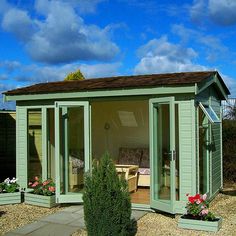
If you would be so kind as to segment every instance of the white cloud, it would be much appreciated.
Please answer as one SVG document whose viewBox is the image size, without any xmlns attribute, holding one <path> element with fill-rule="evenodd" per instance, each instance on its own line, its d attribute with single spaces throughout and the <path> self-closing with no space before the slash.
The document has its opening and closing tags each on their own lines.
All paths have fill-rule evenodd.
<svg viewBox="0 0 236 236">
<path fill-rule="evenodd" d="M 229 48 L 225 46 L 220 38 L 220 36 L 216 38 L 216 35 L 210 35 L 193 29 L 187 28 L 184 26 L 180 24 L 176 24 L 172 26 L 172 31 L 174 34 L 179 36 L 181 40 L 181 43 L 186 45 L 186 44 L 190 42 L 192 46 L 193 42 L 194 43 L 200 46 L 199 48 L 203 48 L 204 56 L 209 62 L 213 62 L 223 58 L 226 59 L 230 59 L 230 52 Z"/>
<path fill-rule="evenodd" d="M 121 66 L 121 63 L 110 63 L 86 64 L 80 64 L 74 63 L 58 66 L 46 66 L 34 64 L 27 65 L 21 64 L 16 61 L 4 61 L 0 63 L 0 67 L 3 71 L 0 74 L 0 80 L 5 81 L 14 80 L 25 85 L 42 82 L 58 81 L 63 80 L 68 73 L 75 71 L 79 68 L 83 74 L 84 74 L 85 78 L 91 78 L 111 76 L 118 75 L 118 71 Z"/>
<path fill-rule="evenodd" d="M 15 110 L 15 102 L 5 102 L 3 101 L 3 97 L 2 93 L 9 90 L 14 89 L 14 85 L 10 84 L 6 84 L 0 83 L 0 109 L 11 110 Z"/>
<path fill-rule="evenodd" d="M 191 48 L 185 48 L 180 45 L 171 43 L 170 43 L 165 35 L 159 39 L 155 39 L 151 40 L 146 44 L 140 47 L 137 52 L 139 57 L 141 58 L 138 64 L 136 65 L 134 70 L 135 74 L 142 74 L 159 73 L 174 72 L 189 71 L 206 70 L 206 66 L 199 65 L 192 62 L 197 56 L 197 53 Z"/>
<path fill-rule="evenodd" d="M 12 8 L 4 13 L 2 24 L 3 29 L 14 34 L 18 38 L 26 45 L 26 49 L 32 59 L 40 62 L 52 64 L 65 63 L 81 60 L 87 60 L 108 61 L 115 57 L 119 52 L 119 48 L 115 43 L 111 41 L 109 31 L 107 28 L 101 28 L 95 25 L 91 25 L 85 24 L 84 20 L 79 16 L 73 4 L 68 4 L 71 2 L 42 0 L 40 1 L 36 1 L 35 8 L 38 17 L 31 18 L 26 11 L 20 9 Z M 90 5 L 94 6 L 100 1 L 90 1 Z"/>
<path fill-rule="evenodd" d="M 231 77 L 227 75 L 224 75 L 226 74 L 220 72 L 220 74 L 225 83 L 230 91 L 231 95 L 230 96 L 235 98 L 236 96 L 236 80 Z"/>
<path fill-rule="evenodd" d="M 234 0 L 209 0 L 208 11 L 209 9 L 209 14 L 212 20 L 216 23 L 222 25 L 229 25 L 236 24 L 236 13 L 235 15 L 236 9 L 236 1 Z"/>
<path fill-rule="evenodd" d="M 203 24 L 206 20 L 207 18 L 211 20 L 213 22 L 219 25 L 224 26 L 232 25 L 236 24 L 236 13 L 235 15 L 236 9 L 236 1 L 234 0 L 194 0 L 194 2 L 190 9 L 190 15 L 193 21 L 199 23 Z"/>
<path fill-rule="evenodd" d="M 7 60 L 3 61 L 0 61 L 0 68 L 2 68 L 8 72 L 6 73 L 10 73 L 17 69 L 21 66 L 21 63 L 17 61 L 12 61 Z"/>
<path fill-rule="evenodd" d="M 7 31 L 15 34 L 15 36 L 21 40 L 25 41 L 30 39 L 32 32 L 33 27 L 33 23 L 27 13 L 27 12 L 17 9 L 13 8 L 9 10 L 4 14 L 2 22 L 2 28 Z"/>
</svg>

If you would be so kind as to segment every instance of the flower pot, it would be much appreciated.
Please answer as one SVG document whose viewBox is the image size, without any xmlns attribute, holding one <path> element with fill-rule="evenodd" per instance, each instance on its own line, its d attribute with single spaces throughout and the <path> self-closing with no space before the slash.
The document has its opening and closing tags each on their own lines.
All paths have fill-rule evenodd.
<svg viewBox="0 0 236 236">
<path fill-rule="evenodd" d="M 15 192 L 13 193 L 1 193 L 0 196 L 0 205 L 15 204 L 21 203 L 21 192 Z"/>
<path fill-rule="evenodd" d="M 55 195 L 49 196 L 39 195 L 32 193 L 25 193 L 24 196 L 25 203 L 32 205 L 40 206 L 42 207 L 51 208 L 57 205 L 56 200 L 56 199 Z"/>
<path fill-rule="evenodd" d="M 181 228 L 187 229 L 198 230 L 209 231 L 216 232 L 221 228 L 222 224 L 222 218 L 220 217 L 216 217 L 218 218 L 214 221 L 208 221 L 198 220 L 183 218 L 182 215 L 179 219 L 178 223 L 178 227 Z"/>
</svg>

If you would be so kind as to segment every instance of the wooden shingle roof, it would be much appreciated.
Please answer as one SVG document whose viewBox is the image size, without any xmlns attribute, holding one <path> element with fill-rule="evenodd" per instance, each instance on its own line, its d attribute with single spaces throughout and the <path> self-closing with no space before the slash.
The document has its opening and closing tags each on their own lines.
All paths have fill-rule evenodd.
<svg viewBox="0 0 236 236">
<path fill-rule="evenodd" d="M 142 88 L 168 86 L 178 86 L 199 83 L 217 74 L 219 78 L 222 82 L 224 88 L 229 95 L 230 93 L 219 74 L 215 71 L 206 71 L 202 72 L 188 72 L 176 73 L 156 74 L 144 75 L 124 76 L 110 77 L 91 79 L 87 79 L 80 81 L 64 81 L 56 82 L 42 83 L 5 92 L 4 94 L 8 96 L 15 95 L 25 95 L 38 94 L 61 93 L 86 91 L 105 90 L 113 90 L 131 88 Z"/>
</svg>

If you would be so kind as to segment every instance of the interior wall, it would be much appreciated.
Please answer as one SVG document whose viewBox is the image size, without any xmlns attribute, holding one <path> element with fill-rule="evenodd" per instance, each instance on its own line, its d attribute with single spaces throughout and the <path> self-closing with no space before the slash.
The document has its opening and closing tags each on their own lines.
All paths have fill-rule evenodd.
<svg viewBox="0 0 236 236">
<path fill-rule="evenodd" d="M 105 101 L 91 102 L 91 114 L 92 152 L 93 158 L 99 159 L 107 150 L 113 158 L 113 159 L 118 160 L 119 150 L 120 147 L 138 148 L 149 148 L 149 121 L 148 100 L 137 100 L 135 101 Z"/>
</svg>

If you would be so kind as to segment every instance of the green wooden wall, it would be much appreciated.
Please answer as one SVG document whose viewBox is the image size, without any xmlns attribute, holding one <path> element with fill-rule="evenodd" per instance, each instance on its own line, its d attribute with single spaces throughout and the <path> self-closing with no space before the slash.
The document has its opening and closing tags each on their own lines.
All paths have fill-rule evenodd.
<svg viewBox="0 0 236 236">
<path fill-rule="evenodd" d="M 16 156 L 16 170 L 17 178 L 19 179 L 18 183 L 20 184 L 21 188 L 27 188 L 27 148 L 28 150 L 27 143 L 27 111 L 25 107 L 16 106 L 16 151 L 17 149 Z"/>
<path fill-rule="evenodd" d="M 179 146 L 180 154 L 180 200 L 185 201 L 187 193 L 192 194 L 196 194 L 196 169 L 195 138 L 195 115 L 193 99 L 189 101 L 183 101 L 179 103 L 179 111 L 180 115 L 179 120 L 179 132 L 180 148 Z"/>
<path fill-rule="evenodd" d="M 212 128 L 211 133 L 212 137 L 211 138 L 212 145 L 211 162 L 211 190 L 211 194 L 213 195 L 219 191 L 219 190 L 222 186 L 222 152 L 221 148 L 222 136 L 221 131 L 222 125 L 220 124 L 212 124 Z M 218 116 L 219 117 L 221 117 L 221 103 L 214 89 L 211 86 L 210 92 L 211 94 L 210 99 L 210 103 L 212 107 Z"/>
</svg>

